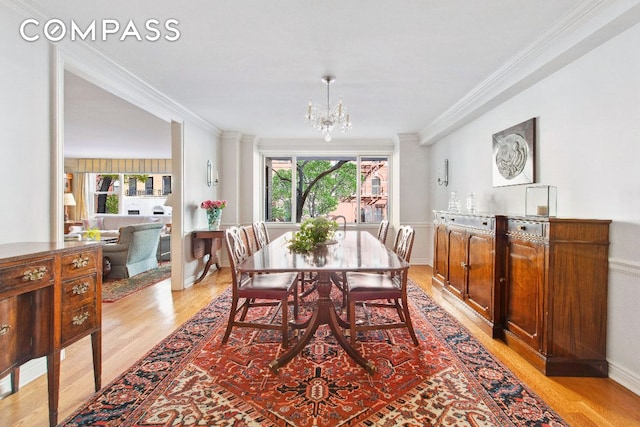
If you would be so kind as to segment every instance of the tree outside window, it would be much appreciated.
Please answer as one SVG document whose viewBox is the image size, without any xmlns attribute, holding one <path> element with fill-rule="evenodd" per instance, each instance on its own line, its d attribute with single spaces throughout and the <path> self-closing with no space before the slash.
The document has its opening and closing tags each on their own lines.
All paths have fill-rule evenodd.
<svg viewBox="0 0 640 427">
<path fill-rule="evenodd" d="M 297 223 L 306 218 L 324 215 L 343 215 L 350 222 L 377 222 L 386 218 L 388 195 L 385 191 L 388 157 L 361 158 L 355 157 L 301 157 L 265 157 L 265 220 L 270 221 L 290 221 L 293 217 Z M 295 199 L 295 213 L 292 205 Z M 295 175 L 293 168 L 295 163 Z"/>
</svg>

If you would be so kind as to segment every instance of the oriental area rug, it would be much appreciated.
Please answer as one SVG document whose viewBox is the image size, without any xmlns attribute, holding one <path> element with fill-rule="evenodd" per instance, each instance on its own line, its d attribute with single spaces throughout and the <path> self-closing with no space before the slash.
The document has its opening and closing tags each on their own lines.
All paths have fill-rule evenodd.
<svg viewBox="0 0 640 427">
<path fill-rule="evenodd" d="M 168 278 L 171 276 L 171 262 L 164 262 L 159 265 L 159 267 L 139 274 L 130 278 L 118 279 L 108 279 L 103 280 L 102 289 L 102 301 L 107 303 L 117 301 L 131 294 Z"/>
<path fill-rule="evenodd" d="M 370 376 L 343 351 L 326 325 L 322 325 L 305 349 L 275 374 L 267 366 L 282 352 L 278 332 L 235 327 L 227 344 L 221 344 L 230 305 L 230 294 L 228 290 L 202 310 L 63 422 L 64 426 L 378 426 L 565 426 L 564 421 L 496 359 L 462 326 L 419 288 L 410 283 L 411 315 L 420 343 L 415 347 L 407 331 L 402 329 L 369 332 L 358 336 L 357 349 L 376 365 L 376 372 Z M 378 308 L 369 308 L 372 318 L 379 321 L 389 314 Z M 301 312 L 308 315 L 312 303 L 306 299 Z M 260 316 L 269 316 L 266 307 Z"/>
</svg>

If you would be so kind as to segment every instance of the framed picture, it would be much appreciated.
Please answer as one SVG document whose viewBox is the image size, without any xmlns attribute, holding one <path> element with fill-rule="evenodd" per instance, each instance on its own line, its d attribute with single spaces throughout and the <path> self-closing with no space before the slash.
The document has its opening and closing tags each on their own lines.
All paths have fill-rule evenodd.
<svg viewBox="0 0 640 427">
<path fill-rule="evenodd" d="M 72 184 L 73 178 L 73 174 L 69 173 L 65 173 L 65 182 L 64 191 L 65 193 L 72 192 L 73 188 Z"/>
<path fill-rule="evenodd" d="M 532 118 L 524 122 L 511 127 L 493 135 L 492 139 L 493 147 L 492 162 L 493 186 L 497 187 L 524 184 L 530 184 L 535 182 L 535 156 L 536 134 L 536 119 Z"/>
</svg>

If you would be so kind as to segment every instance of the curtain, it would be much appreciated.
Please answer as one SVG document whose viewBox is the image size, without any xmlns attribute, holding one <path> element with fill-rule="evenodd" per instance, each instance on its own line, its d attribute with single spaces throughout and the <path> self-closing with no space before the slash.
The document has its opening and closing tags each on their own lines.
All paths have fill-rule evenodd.
<svg viewBox="0 0 640 427">
<path fill-rule="evenodd" d="M 75 216 L 74 220 L 78 221 L 84 218 L 89 218 L 87 210 L 89 194 L 89 182 L 88 184 L 89 177 L 89 173 L 75 173 L 74 181 L 76 185 L 74 189 L 74 197 L 76 201 L 76 205 L 74 211 Z"/>
</svg>

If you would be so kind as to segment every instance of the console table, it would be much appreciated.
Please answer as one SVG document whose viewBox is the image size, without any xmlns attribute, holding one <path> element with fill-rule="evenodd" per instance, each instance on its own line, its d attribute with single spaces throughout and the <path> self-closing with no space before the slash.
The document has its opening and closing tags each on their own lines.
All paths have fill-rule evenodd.
<svg viewBox="0 0 640 427">
<path fill-rule="evenodd" d="M 19 366 L 32 359 L 47 356 L 49 415 L 50 426 L 57 426 L 60 373 L 60 350 L 90 334 L 92 342 L 95 390 L 101 389 L 101 296 L 102 274 L 102 245 L 97 242 L 76 242 L 46 243 L 17 243 L 0 245 L 0 349 L 0 378 L 10 374 L 12 393 L 19 391 Z"/>
<path fill-rule="evenodd" d="M 215 264 L 217 269 L 220 269 L 219 260 L 216 253 L 222 246 L 222 242 L 225 237 L 225 233 L 224 230 L 196 230 L 192 232 L 192 254 L 195 259 L 200 259 L 207 255 L 209 256 L 203 271 L 199 278 L 194 283 L 196 284 L 203 280 L 212 265 Z"/>
</svg>

